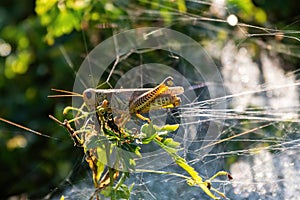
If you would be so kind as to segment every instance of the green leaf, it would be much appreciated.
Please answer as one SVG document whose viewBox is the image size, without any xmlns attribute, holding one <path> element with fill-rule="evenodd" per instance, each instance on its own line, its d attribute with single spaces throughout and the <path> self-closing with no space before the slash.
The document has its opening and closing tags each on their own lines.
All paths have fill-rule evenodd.
<svg viewBox="0 0 300 200">
<path fill-rule="evenodd" d="M 148 124 L 144 124 L 141 128 L 141 132 L 146 134 L 146 137 L 149 137 L 156 133 L 156 131 L 152 123 Z"/>
<path fill-rule="evenodd" d="M 106 197 L 108 197 L 112 196 L 114 190 L 111 186 L 107 186 L 105 189 L 100 192 L 100 193 Z"/>
<path fill-rule="evenodd" d="M 177 3 L 179 12 L 185 13 L 187 9 L 185 3 L 185 1 L 183 0 L 178 0 Z"/>
<path fill-rule="evenodd" d="M 98 136 L 93 136 L 89 138 L 90 139 L 86 141 L 85 144 L 85 148 L 88 149 L 92 149 L 100 147 L 104 148 L 104 146 L 103 145 L 108 142 L 109 142 L 107 138 L 104 136 L 100 136 L 96 135 Z"/>
<path fill-rule="evenodd" d="M 172 132 L 177 130 L 179 126 L 179 124 L 177 124 L 171 125 L 167 124 L 161 127 L 155 126 L 155 129 L 158 131 L 163 131 Z"/>
<path fill-rule="evenodd" d="M 116 198 L 119 199 L 129 199 L 130 197 L 130 189 L 126 186 L 128 185 L 122 184 L 118 189 L 116 192 Z"/>
<path fill-rule="evenodd" d="M 42 0 L 37 0 L 36 3 L 36 5 L 35 10 L 38 15 L 42 15 L 46 13 L 51 9 L 53 9 L 53 8 L 58 1 L 56 0 L 46 0 L 48 1 Z"/>
<path fill-rule="evenodd" d="M 129 188 L 129 192 L 131 192 L 134 186 L 134 183 L 132 183 Z"/>
<path fill-rule="evenodd" d="M 178 148 L 180 145 L 180 143 L 175 141 L 171 138 L 166 138 L 163 142 L 163 144 L 169 147 L 174 148 Z"/>
<path fill-rule="evenodd" d="M 142 138 L 142 143 L 144 144 L 148 144 L 153 141 L 156 137 L 157 136 L 159 135 L 157 133 L 150 136 L 151 137 Z"/>
</svg>

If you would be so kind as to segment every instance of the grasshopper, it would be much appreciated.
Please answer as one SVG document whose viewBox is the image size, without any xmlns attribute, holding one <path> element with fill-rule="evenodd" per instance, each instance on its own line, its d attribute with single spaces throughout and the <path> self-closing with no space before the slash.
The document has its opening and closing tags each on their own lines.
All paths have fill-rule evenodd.
<svg viewBox="0 0 300 200">
<path fill-rule="evenodd" d="M 164 80 L 157 86 L 153 88 L 145 88 L 123 89 L 97 89 L 89 88 L 84 91 L 82 95 L 84 102 L 83 106 L 86 106 L 90 113 L 96 113 L 97 117 L 98 124 L 103 124 L 103 121 L 106 120 L 106 124 L 115 132 L 120 132 L 120 130 L 129 119 L 130 116 L 135 116 L 140 119 L 150 124 L 150 119 L 143 116 L 142 114 L 148 113 L 151 110 L 156 110 L 168 108 L 173 108 L 179 106 L 182 100 L 176 95 L 182 94 L 184 91 L 183 87 L 178 86 L 176 87 L 172 87 L 173 83 L 173 78 L 169 76 Z M 70 125 L 66 124 L 65 125 L 66 121 L 60 125 L 65 126 L 72 137 L 76 146 L 80 146 L 79 137 L 77 137 L 71 129 Z M 104 119 L 100 120 L 98 108 L 105 107 L 108 111 Z M 125 115 L 124 119 L 122 119 L 117 123 L 114 118 L 113 113 L 121 114 L 123 117 L 124 113 Z M 82 108 L 80 109 L 69 107 L 69 110 L 75 110 L 79 113 L 83 113 Z M 109 100 L 116 100 L 117 102 L 113 104 Z M 129 110 L 126 113 L 126 108 Z M 76 119 L 81 117 L 75 117 Z M 85 143 L 83 141 L 80 143 Z M 55 117 L 51 117 L 52 119 Z"/>
<path fill-rule="evenodd" d="M 86 89 L 83 93 L 83 99 L 85 104 L 90 110 L 94 110 L 98 106 L 105 100 L 108 100 L 114 98 L 117 100 L 117 107 L 122 109 L 115 108 L 111 108 L 115 111 L 122 110 L 126 112 L 126 108 L 128 108 L 127 114 L 129 114 L 149 123 L 150 123 L 150 119 L 143 116 L 142 114 L 149 113 L 150 110 L 157 110 L 165 108 L 173 108 L 179 106 L 182 100 L 176 96 L 183 93 L 184 91 L 183 87 L 178 86 L 176 87 L 171 87 L 173 84 L 173 78 L 169 76 L 160 84 L 154 88 L 146 88 L 124 89 L 91 89 L 93 88 Z"/>
</svg>

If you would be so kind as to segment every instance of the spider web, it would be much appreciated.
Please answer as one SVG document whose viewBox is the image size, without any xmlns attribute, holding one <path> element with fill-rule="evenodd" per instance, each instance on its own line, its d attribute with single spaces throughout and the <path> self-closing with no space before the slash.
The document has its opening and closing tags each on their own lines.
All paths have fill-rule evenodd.
<svg viewBox="0 0 300 200">
<path fill-rule="evenodd" d="M 166 116 L 166 120 L 171 123 L 179 123 L 183 128 L 186 124 L 194 127 L 192 135 L 187 137 L 183 134 L 180 138 L 184 150 L 181 155 L 195 168 L 205 180 L 217 172 L 223 170 L 230 172 L 233 177 L 233 181 L 228 181 L 222 178 L 215 180 L 212 184 L 230 199 L 296 199 L 299 195 L 300 189 L 297 183 L 300 177 L 299 171 L 300 167 L 299 156 L 300 145 L 299 122 L 299 70 L 287 73 L 283 69 L 282 63 L 278 57 L 281 55 L 298 57 L 299 46 L 293 46 L 283 43 L 270 43 L 260 40 L 257 36 L 281 36 L 286 39 L 299 42 L 300 38 L 296 36 L 300 31 L 271 29 L 243 23 L 237 24 L 236 29 L 228 28 L 226 18 L 234 8 L 228 8 L 223 1 L 206 2 L 200 1 L 189 1 L 198 6 L 209 6 L 211 13 L 217 13 L 218 18 L 207 17 L 207 15 L 200 16 L 189 13 L 180 13 L 170 7 L 163 7 L 170 13 L 175 16 L 178 22 L 187 25 L 193 25 L 192 32 L 211 34 L 209 43 L 203 43 L 207 54 L 214 59 L 219 58 L 219 69 L 223 79 L 222 83 L 206 81 L 194 70 L 190 63 L 178 55 L 166 50 L 156 49 L 147 49 L 121 53 L 122 45 L 115 42 L 116 51 L 115 60 L 106 68 L 101 77 L 94 80 L 95 85 L 108 88 L 125 88 L 124 82 L 117 82 L 136 66 L 142 66 L 148 63 L 158 63 L 170 66 L 186 78 L 187 82 L 184 86 L 185 92 L 181 97 L 183 102 L 179 108 L 165 111 L 158 111 L 152 116 Z M 131 174 L 127 184 L 135 183 L 130 199 L 210 199 L 198 188 L 188 186 L 184 180 L 173 176 L 146 172 Z M 95 191 L 91 178 L 91 174 L 82 157 L 81 163 L 76 166 L 61 186 L 56 187 L 54 198 L 64 195 L 65 199 L 89 199 Z M 220 29 L 230 35 L 240 35 L 237 43 L 233 38 L 220 42 L 214 37 L 215 32 Z M 175 164 L 171 162 L 166 166 L 160 167 L 161 161 L 157 160 L 158 165 L 150 166 L 158 170 L 185 173 Z M 249 46 L 251 42 L 258 43 L 261 48 L 258 58 L 260 65 L 256 62 Z M 141 69 L 139 79 L 132 79 L 132 87 L 142 87 L 146 82 L 146 76 Z M 207 132 L 211 123 L 221 125 L 222 129 L 216 130 L 218 137 L 208 137 Z M 217 97 L 211 94 L 209 87 L 213 87 Z M 174 77 L 175 84 L 180 85 L 176 78 Z M 149 13 L 155 10 L 142 10 Z M 81 178 L 75 178 L 79 173 Z M 157 123 L 162 120 L 158 117 Z M 68 55 L 64 54 L 67 61 Z M 226 89 L 226 94 L 221 90 Z M 87 73 L 94 75 L 92 71 Z M 86 85 L 82 84 L 85 89 Z"/>
</svg>

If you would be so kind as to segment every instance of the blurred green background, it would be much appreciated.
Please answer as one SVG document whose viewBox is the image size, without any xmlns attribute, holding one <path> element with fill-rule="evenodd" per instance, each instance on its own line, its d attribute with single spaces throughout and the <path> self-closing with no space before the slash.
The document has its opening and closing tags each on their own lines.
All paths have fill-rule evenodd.
<svg viewBox="0 0 300 200">
<path fill-rule="evenodd" d="M 116 33 L 133 28 L 149 26 L 167 27 L 181 32 L 193 38 L 205 47 L 212 41 L 223 44 L 230 39 L 234 39 L 237 44 L 242 41 L 254 51 L 253 56 L 254 61 L 263 48 L 258 41 L 274 45 L 273 49 L 285 64 L 287 70 L 296 70 L 300 65 L 299 56 L 300 52 L 299 41 L 281 37 L 281 33 L 299 39 L 300 22 L 300 4 L 296 1 L 291 0 L 287 1 L 230 0 L 218 6 L 213 7 L 215 1 L 206 1 L 202 2 L 178 0 L 170 1 L 148 0 L 132 1 L 128 0 L 102 1 L 92 0 L 87 1 L 79 0 L 41 0 L 33 1 L 15 0 L 11 1 L 5 0 L 0 2 L 0 117 L 11 120 L 53 137 L 53 139 L 38 136 L 0 121 L 0 185 L 1 189 L 0 198 L 7 198 L 11 196 L 37 198 L 46 196 L 66 181 L 70 174 L 81 173 L 76 167 L 87 169 L 81 149 L 73 147 L 73 143 L 64 129 L 48 118 L 49 113 L 63 120 L 62 111 L 64 107 L 71 104 L 71 98 L 47 98 L 52 93 L 50 88 L 57 88 L 72 91 L 73 82 L 76 72 L 84 58 L 97 44 Z M 267 31 L 248 27 L 237 28 L 226 24 L 226 17 L 230 14 L 234 14 L 238 17 L 240 22 L 250 25 L 281 30 L 277 36 L 273 36 L 276 31 L 271 31 L 272 35 L 260 35 L 256 37 L 241 36 L 241 29 L 246 33 L 268 33 Z M 214 21 L 205 21 L 204 17 L 210 19 L 223 19 L 222 23 Z M 219 66 L 220 61 L 217 55 L 211 55 Z M 282 30 L 298 30 L 298 32 L 290 32 L 286 33 Z"/>
</svg>

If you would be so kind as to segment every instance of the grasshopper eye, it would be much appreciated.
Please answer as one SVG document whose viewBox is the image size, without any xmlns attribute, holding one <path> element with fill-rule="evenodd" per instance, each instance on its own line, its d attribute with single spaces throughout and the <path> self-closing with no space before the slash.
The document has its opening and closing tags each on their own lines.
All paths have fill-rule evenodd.
<svg viewBox="0 0 300 200">
<path fill-rule="evenodd" d="M 89 88 L 87 89 L 83 92 L 83 96 L 85 100 L 92 100 L 90 99 L 94 98 L 95 93 L 94 89 Z"/>
<path fill-rule="evenodd" d="M 91 99 L 92 95 L 92 92 L 90 91 L 86 91 L 84 94 L 87 99 Z"/>
<path fill-rule="evenodd" d="M 91 108 L 94 106 L 95 106 L 95 91 L 93 89 L 89 88 L 90 89 L 86 89 L 83 93 L 83 99 L 87 106 Z"/>
</svg>

